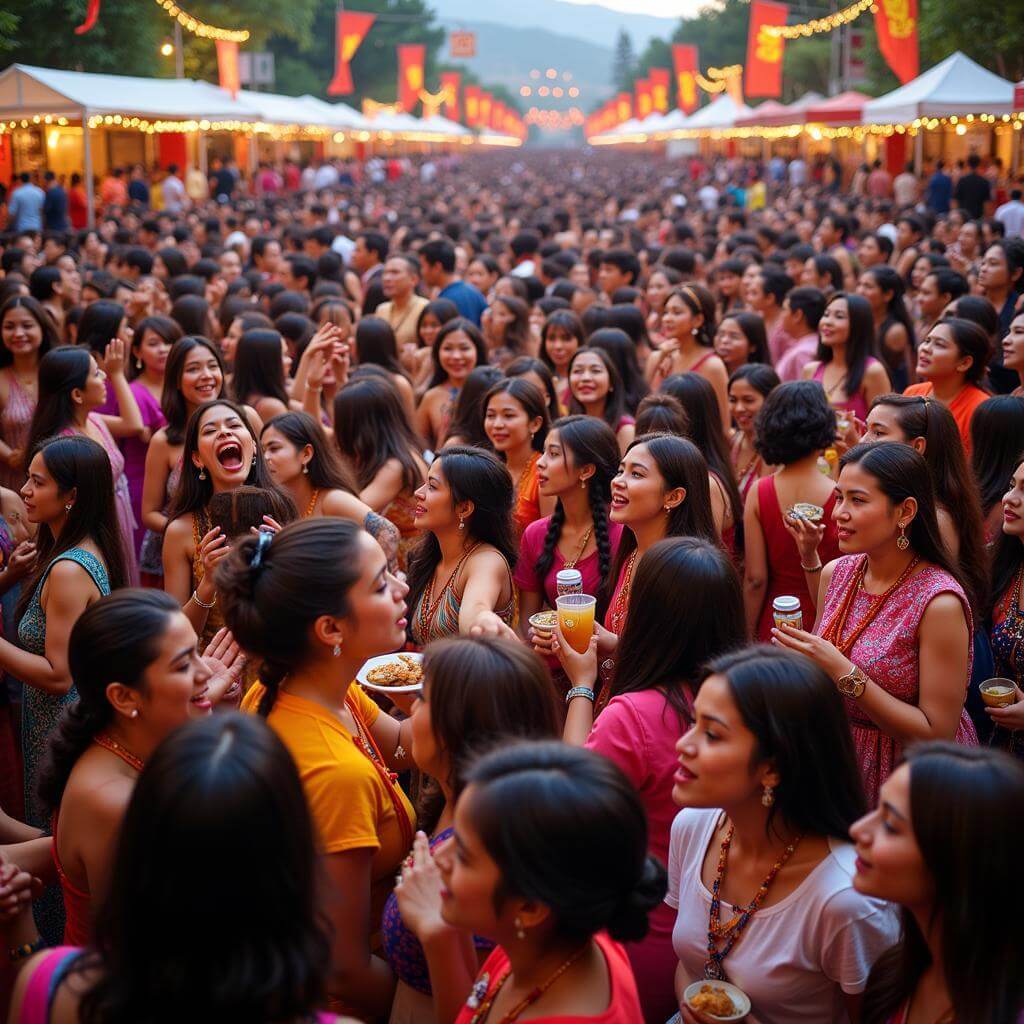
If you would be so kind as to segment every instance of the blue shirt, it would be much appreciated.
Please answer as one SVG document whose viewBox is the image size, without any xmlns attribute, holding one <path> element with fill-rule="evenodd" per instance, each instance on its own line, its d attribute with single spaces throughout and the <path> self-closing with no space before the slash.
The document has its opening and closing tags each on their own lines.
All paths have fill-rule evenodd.
<svg viewBox="0 0 1024 1024">
<path fill-rule="evenodd" d="M 937 170 L 927 182 L 925 193 L 925 202 L 928 209 L 937 213 L 946 213 L 950 211 L 953 188 L 952 178 L 943 172 Z"/>
<path fill-rule="evenodd" d="M 20 186 L 10 199 L 8 206 L 8 212 L 12 228 L 15 232 L 43 230 L 42 213 L 45 198 L 45 194 L 41 188 L 29 182 Z"/>
<path fill-rule="evenodd" d="M 43 208 L 43 212 L 46 228 L 52 231 L 68 231 L 68 199 L 67 194 L 62 186 L 55 183 L 46 190 Z"/>
<path fill-rule="evenodd" d="M 438 297 L 451 301 L 457 308 L 461 316 L 469 320 L 479 327 L 483 311 L 487 308 L 487 301 L 481 292 L 475 287 L 461 280 L 457 280 L 451 283 L 440 292 Z"/>
</svg>

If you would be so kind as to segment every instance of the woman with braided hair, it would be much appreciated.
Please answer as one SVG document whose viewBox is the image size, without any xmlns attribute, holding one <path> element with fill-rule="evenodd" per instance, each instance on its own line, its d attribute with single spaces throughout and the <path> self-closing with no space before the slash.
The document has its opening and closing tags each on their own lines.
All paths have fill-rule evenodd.
<svg viewBox="0 0 1024 1024">
<path fill-rule="evenodd" d="M 411 726 L 379 710 L 353 679 L 366 659 L 400 649 L 405 642 L 407 586 L 388 571 L 386 558 L 378 542 L 348 519 L 325 517 L 296 521 L 274 535 L 264 532 L 239 541 L 216 569 L 217 590 L 226 622 L 245 652 L 262 660 L 259 679 L 244 698 L 242 709 L 265 717 L 295 760 L 318 835 L 330 889 L 324 909 L 333 926 L 331 998 L 369 1020 L 387 1015 L 394 994 L 395 976 L 380 953 L 379 922 L 398 869 L 411 848 L 416 816 L 398 783 L 396 773 L 410 768 Z"/>
<path fill-rule="evenodd" d="M 611 481 L 618 471 L 619 449 L 615 434 L 607 424 L 593 416 L 575 415 L 558 419 L 547 436 L 545 447 L 536 466 L 540 494 L 556 499 L 555 512 L 530 524 L 524 532 L 514 579 L 520 594 L 520 627 L 538 652 L 549 656 L 549 666 L 557 670 L 558 663 L 551 655 L 551 634 L 527 629 L 529 617 L 546 607 L 554 609 L 557 595 L 556 576 L 562 570 L 575 567 L 583 577 L 583 592 L 597 597 L 596 616 L 603 617 L 610 595 L 607 588 L 623 527 L 608 520 Z"/>
</svg>

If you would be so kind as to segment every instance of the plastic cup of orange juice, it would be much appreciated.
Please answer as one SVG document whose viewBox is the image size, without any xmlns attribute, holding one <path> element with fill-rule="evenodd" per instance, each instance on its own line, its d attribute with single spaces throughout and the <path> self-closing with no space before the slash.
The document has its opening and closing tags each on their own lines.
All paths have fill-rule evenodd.
<svg viewBox="0 0 1024 1024">
<path fill-rule="evenodd" d="M 560 629 L 567 642 L 578 652 L 582 653 L 586 651 L 594 631 L 596 597 L 584 594 L 569 594 L 556 597 L 556 604 Z"/>
</svg>

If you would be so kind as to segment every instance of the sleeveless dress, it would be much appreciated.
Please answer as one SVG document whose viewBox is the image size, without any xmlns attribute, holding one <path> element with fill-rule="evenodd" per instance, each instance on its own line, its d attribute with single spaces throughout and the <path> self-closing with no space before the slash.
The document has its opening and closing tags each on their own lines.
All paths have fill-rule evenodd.
<svg viewBox="0 0 1024 1024">
<path fill-rule="evenodd" d="M 738 489 L 740 494 L 741 502 L 745 504 L 747 496 L 753 486 L 760 478 L 760 471 L 763 465 L 760 455 L 756 455 L 741 472 L 737 462 L 743 435 L 738 432 L 731 446 L 731 461 L 736 472 Z"/>
<path fill-rule="evenodd" d="M 534 452 L 515 487 L 513 511 L 513 522 L 517 539 L 521 539 L 524 530 L 533 522 L 540 518 L 539 487 L 537 468 L 540 454 Z"/>
<path fill-rule="evenodd" d="M 1012 679 L 1019 687 L 1024 680 L 1024 617 L 1019 608 L 1022 575 L 1020 571 L 1009 589 L 998 599 L 993 611 L 993 624 L 991 632 L 991 647 L 995 662 L 994 675 L 1003 678 Z M 996 727 L 993 732 L 991 744 L 1007 750 L 1019 757 L 1024 756 L 1024 734 Z"/>
<path fill-rule="evenodd" d="M 25 686 L 23 702 L 22 740 L 25 793 L 25 821 L 35 827 L 48 831 L 51 823 L 49 813 L 37 793 L 40 768 L 49 746 L 50 738 L 65 707 L 77 700 L 78 694 L 73 684 L 64 695 L 47 693 L 35 687 Z M 105 566 L 94 554 L 82 548 L 71 548 L 55 558 L 39 581 L 18 628 L 18 640 L 21 647 L 31 654 L 45 656 L 46 616 L 40 602 L 41 592 L 54 565 L 63 560 L 72 561 L 81 566 L 88 572 L 100 594 L 104 596 L 110 593 L 109 579 Z M 50 887 L 35 904 L 36 918 L 41 932 L 50 944 L 59 941 L 63 931 L 63 912 L 59 887 Z"/>
<path fill-rule="evenodd" d="M 66 945 L 83 946 L 88 944 L 92 936 L 92 901 L 90 892 L 77 888 L 66 875 L 57 850 L 58 816 L 56 812 L 53 817 L 51 855 L 59 880 L 65 912 L 65 922 L 63 941 Z"/>
<path fill-rule="evenodd" d="M 803 616 L 803 628 L 810 631 L 813 627 L 816 611 L 807 586 L 804 572 L 800 567 L 800 554 L 795 542 L 787 531 L 782 519 L 783 513 L 778 499 L 774 476 L 762 477 L 756 484 L 759 507 L 759 519 L 764 537 L 768 569 L 764 601 L 756 632 L 755 639 L 760 642 L 770 642 L 773 623 L 772 603 L 777 596 L 788 595 L 799 597 Z M 832 494 L 823 507 L 826 528 L 819 550 L 822 565 L 828 564 L 839 555 L 835 523 L 831 520 L 836 497 Z"/>
<path fill-rule="evenodd" d="M 162 553 L 163 535 L 145 528 L 140 550 L 140 569 L 144 576 L 156 577 L 156 581 L 144 581 L 144 585 L 161 588 L 163 575 Z M 179 457 L 168 475 L 165 487 L 165 499 L 163 509 L 165 516 L 170 506 L 171 497 L 177 488 L 182 470 L 182 457 Z"/>
<path fill-rule="evenodd" d="M 29 391 L 19 384 L 12 369 L 3 370 L 8 380 L 8 400 L 0 415 L 0 435 L 11 448 L 24 450 L 28 442 L 32 417 L 35 409 L 36 401 Z M 0 464 L 0 485 L 19 492 L 26 479 L 26 472 L 21 468 L 13 469 L 5 464 Z"/>
<path fill-rule="evenodd" d="M 866 420 L 868 412 L 867 402 L 862 391 L 859 390 L 855 395 L 841 402 L 829 400 L 830 404 L 837 410 L 847 410 L 862 421 Z M 811 379 L 823 384 L 826 363 L 819 363 Z M 866 365 L 870 367 L 879 361 L 873 357 L 869 357 Z"/>
<path fill-rule="evenodd" d="M 142 524 L 141 502 L 144 480 L 145 462 L 148 449 L 148 442 L 144 442 L 136 437 L 126 437 L 119 442 L 124 458 L 126 476 L 133 514 L 136 522 L 132 540 L 134 552 L 139 553 L 147 530 Z M 150 436 L 167 424 L 158 401 L 140 381 L 136 380 L 131 383 L 130 387 L 138 405 L 144 424 L 150 430 Z"/>
<path fill-rule="evenodd" d="M 971 611 L 962 588 L 949 574 L 934 566 L 927 565 L 894 591 L 856 641 L 848 654 L 849 659 L 892 696 L 909 704 L 917 703 L 919 693 L 919 655 L 917 639 L 921 621 L 927 606 L 935 597 L 948 592 L 957 596 L 963 606 L 969 630 L 973 636 Z M 883 733 L 875 723 L 863 713 L 857 700 L 844 697 L 869 808 L 876 806 L 880 787 L 899 763 L 903 748 L 895 739 Z M 866 556 L 842 556 L 835 566 L 824 601 L 822 626 L 832 617 L 851 583 L 856 577 Z M 873 598 L 862 590 L 854 598 L 846 626 L 846 636 L 855 629 L 869 611 Z M 977 745 L 976 731 L 964 707 L 954 738 L 955 742 L 970 746 Z M 973 660 L 973 643 L 969 641 L 967 672 L 963 681 L 965 699 Z"/>
<path fill-rule="evenodd" d="M 132 503 L 125 471 L 125 458 L 101 416 L 90 412 L 89 421 L 98 432 L 101 438 L 100 443 L 107 453 L 111 466 L 114 488 L 115 506 L 125 559 L 126 574 L 130 586 L 139 586 L 139 569 L 134 546 L 134 533 L 136 526 L 136 520 L 132 510 Z M 77 432 L 70 428 L 61 431 L 61 436 L 74 436 Z"/>
<path fill-rule="evenodd" d="M 20 745 L 17 738 L 15 704 L 21 701 L 22 683 L 0 669 L 0 807 L 7 813 L 20 820 L 23 816 L 23 795 L 21 787 L 21 768 Z M 14 586 L 2 599 L 2 624 L 0 628 L 0 635 L 10 637 L 16 633 L 13 616 L 21 586 Z M 6 566 L 16 545 L 7 520 L 0 515 L 0 567 Z"/>
</svg>

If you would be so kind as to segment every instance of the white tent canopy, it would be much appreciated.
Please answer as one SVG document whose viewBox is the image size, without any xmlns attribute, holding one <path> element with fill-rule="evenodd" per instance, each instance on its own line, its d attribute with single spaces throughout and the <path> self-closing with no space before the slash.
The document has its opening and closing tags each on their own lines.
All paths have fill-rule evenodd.
<svg viewBox="0 0 1024 1024">
<path fill-rule="evenodd" d="M 463 137 L 473 134 L 466 127 L 442 116 L 436 114 L 429 118 L 423 119 L 420 126 L 423 131 L 454 137 Z"/>
<path fill-rule="evenodd" d="M 1003 115 L 1013 111 L 1014 87 L 1012 83 L 989 71 L 958 51 L 908 83 L 885 95 L 865 104 L 862 118 L 865 124 L 906 124 L 918 118 L 974 114 Z"/>
<path fill-rule="evenodd" d="M 752 110 L 745 104 L 737 104 L 733 98 L 724 92 L 713 101 L 690 116 L 680 127 L 686 130 L 701 129 L 724 129 L 733 127 L 737 119 L 751 114 Z"/>
<path fill-rule="evenodd" d="M 326 124 L 334 127 L 361 130 L 369 129 L 370 123 L 365 116 L 355 109 L 344 103 L 329 103 L 311 95 L 306 94 L 299 98 L 306 104 L 309 109 L 318 111 Z"/>
<path fill-rule="evenodd" d="M 158 79 L 67 71 L 15 64 L 0 72 L 0 117 L 19 117 L 53 114 L 77 118 L 106 114 L 153 119 L 227 119 L 250 120 L 259 114 L 240 100 L 234 100 L 228 92 L 208 82 L 185 79 Z"/>
</svg>

